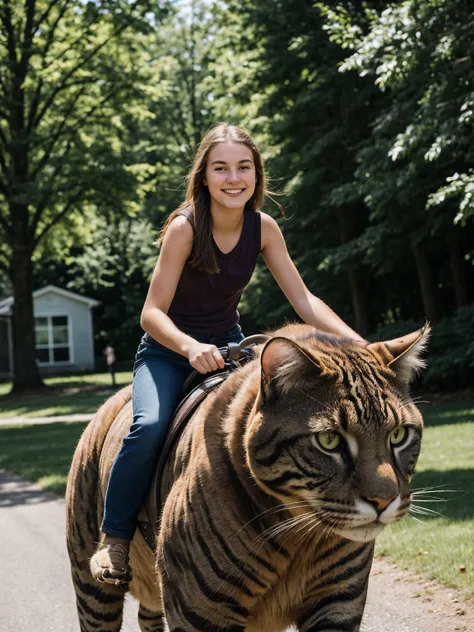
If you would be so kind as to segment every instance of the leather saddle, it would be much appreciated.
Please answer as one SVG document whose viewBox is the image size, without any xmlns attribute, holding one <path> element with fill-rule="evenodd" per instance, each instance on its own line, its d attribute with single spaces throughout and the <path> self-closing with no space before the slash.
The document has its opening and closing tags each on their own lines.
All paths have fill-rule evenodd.
<svg viewBox="0 0 474 632">
<path fill-rule="evenodd" d="M 167 459 L 175 448 L 180 436 L 199 406 L 211 391 L 221 384 L 238 367 L 253 358 L 252 346 L 268 341 L 269 337 L 264 335 L 255 335 L 244 339 L 239 343 L 230 343 L 220 351 L 225 361 L 225 368 L 206 376 L 193 372 L 188 378 L 183 386 L 182 399 L 176 410 L 167 432 L 163 448 L 161 450 L 156 463 L 151 484 L 146 501 L 139 514 L 137 526 L 149 547 L 155 551 L 157 527 L 161 512 L 163 503 L 160 492 L 160 482 Z"/>
</svg>

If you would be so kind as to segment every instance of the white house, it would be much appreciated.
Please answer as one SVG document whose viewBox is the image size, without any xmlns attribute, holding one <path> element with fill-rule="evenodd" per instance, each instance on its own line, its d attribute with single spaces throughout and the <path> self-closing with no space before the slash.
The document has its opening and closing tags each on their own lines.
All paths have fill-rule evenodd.
<svg viewBox="0 0 474 632">
<path fill-rule="evenodd" d="M 94 363 L 92 308 L 98 305 L 99 301 L 50 285 L 49 285 L 33 292 L 33 305 L 35 322 L 36 352 L 37 363 L 41 373 L 55 373 L 94 369 Z M 13 364 L 12 317 L 13 296 L 0 301 L 0 375 L 7 376 L 12 374 Z"/>
</svg>

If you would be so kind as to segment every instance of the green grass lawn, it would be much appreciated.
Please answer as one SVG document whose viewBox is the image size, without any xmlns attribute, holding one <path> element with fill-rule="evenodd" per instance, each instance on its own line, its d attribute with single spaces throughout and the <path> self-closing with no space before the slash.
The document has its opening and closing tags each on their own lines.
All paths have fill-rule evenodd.
<svg viewBox="0 0 474 632">
<path fill-rule="evenodd" d="M 47 378 L 43 381 L 50 388 L 50 392 L 34 394 L 22 397 L 8 395 L 11 388 L 11 383 L 0 384 L 0 418 L 6 418 L 15 416 L 36 417 L 47 417 L 79 413 L 94 413 L 101 404 L 116 390 L 130 383 L 132 378 L 132 372 L 122 372 L 116 374 L 116 389 L 112 388 L 111 377 L 108 373 Z"/>
<path fill-rule="evenodd" d="M 378 539 L 376 550 L 379 555 L 389 555 L 402 567 L 413 568 L 428 577 L 437 579 L 450 586 L 462 588 L 469 597 L 474 595 L 474 404 L 459 403 L 422 405 L 426 425 L 421 456 L 413 482 L 413 489 L 435 487 L 445 491 L 431 495 L 425 494 L 426 500 L 443 497 L 444 501 L 425 503 L 416 500 L 417 505 L 441 513 L 426 515 L 414 514 L 422 523 L 409 516 L 399 523 L 388 528 Z M 22 475 L 27 479 L 39 482 L 44 488 L 63 494 L 73 452 L 86 423 L 52 423 L 38 425 L 0 426 L 0 467 Z"/>
<path fill-rule="evenodd" d="M 61 495 L 65 492 L 67 478 L 73 454 L 80 437 L 87 424 L 79 422 L 59 422 L 55 423 L 22 425 L 16 426 L 0 426 L 0 468 L 16 473 L 31 481 L 39 483 L 43 488 Z"/>
</svg>

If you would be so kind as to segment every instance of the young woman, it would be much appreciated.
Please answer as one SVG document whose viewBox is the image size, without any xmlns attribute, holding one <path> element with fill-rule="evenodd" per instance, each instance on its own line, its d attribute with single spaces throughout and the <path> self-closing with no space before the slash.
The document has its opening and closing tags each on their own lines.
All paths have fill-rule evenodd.
<svg viewBox="0 0 474 632">
<path fill-rule="evenodd" d="M 296 312 L 307 323 L 324 331 L 361 340 L 329 307 L 308 291 L 289 255 L 280 229 L 272 218 L 261 211 L 267 191 L 263 160 L 255 144 L 246 132 L 225 122 L 212 129 L 202 141 L 189 177 L 185 202 L 168 217 L 159 240 L 161 250 L 142 312 L 141 324 L 145 332 L 137 352 L 133 380 L 133 423 L 113 466 L 106 496 L 102 530 L 104 537 L 91 561 L 91 570 L 97 580 L 115 583 L 128 580 L 128 545 L 133 537 L 138 513 L 151 478 L 157 449 L 163 441 L 184 381 L 194 368 L 204 375 L 225 365 L 217 347 L 243 339 L 237 307 L 242 292 L 250 280 L 259 254 L 263 256 L 265 263 Z"/>
</svg>

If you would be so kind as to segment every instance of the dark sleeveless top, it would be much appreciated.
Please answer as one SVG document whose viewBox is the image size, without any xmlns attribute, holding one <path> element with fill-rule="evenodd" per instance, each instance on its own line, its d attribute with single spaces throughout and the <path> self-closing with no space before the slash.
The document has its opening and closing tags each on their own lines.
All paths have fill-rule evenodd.
<svg viewBox="0 0 474 632">
<path fill-rule="evenodd" d="M 213 238 L 213 244 L 220 273 L 210 274 L 202 272 L 186 263 L 178 283 L 174 297 L 167 314 L 177 327 L 187 333 L 219 334 L 229 330 L 236 326 L 239 321 L 238 305 L 243 291 L 251 279 L 261 247 L 261 217 L 259 212 L 250 210 L 244 212 L 243 224 L 239 240 L 235 247 L 227 254 L 222 253 Z M 184 210 L 181 215 L 189 217 Z"/>
</svg>

